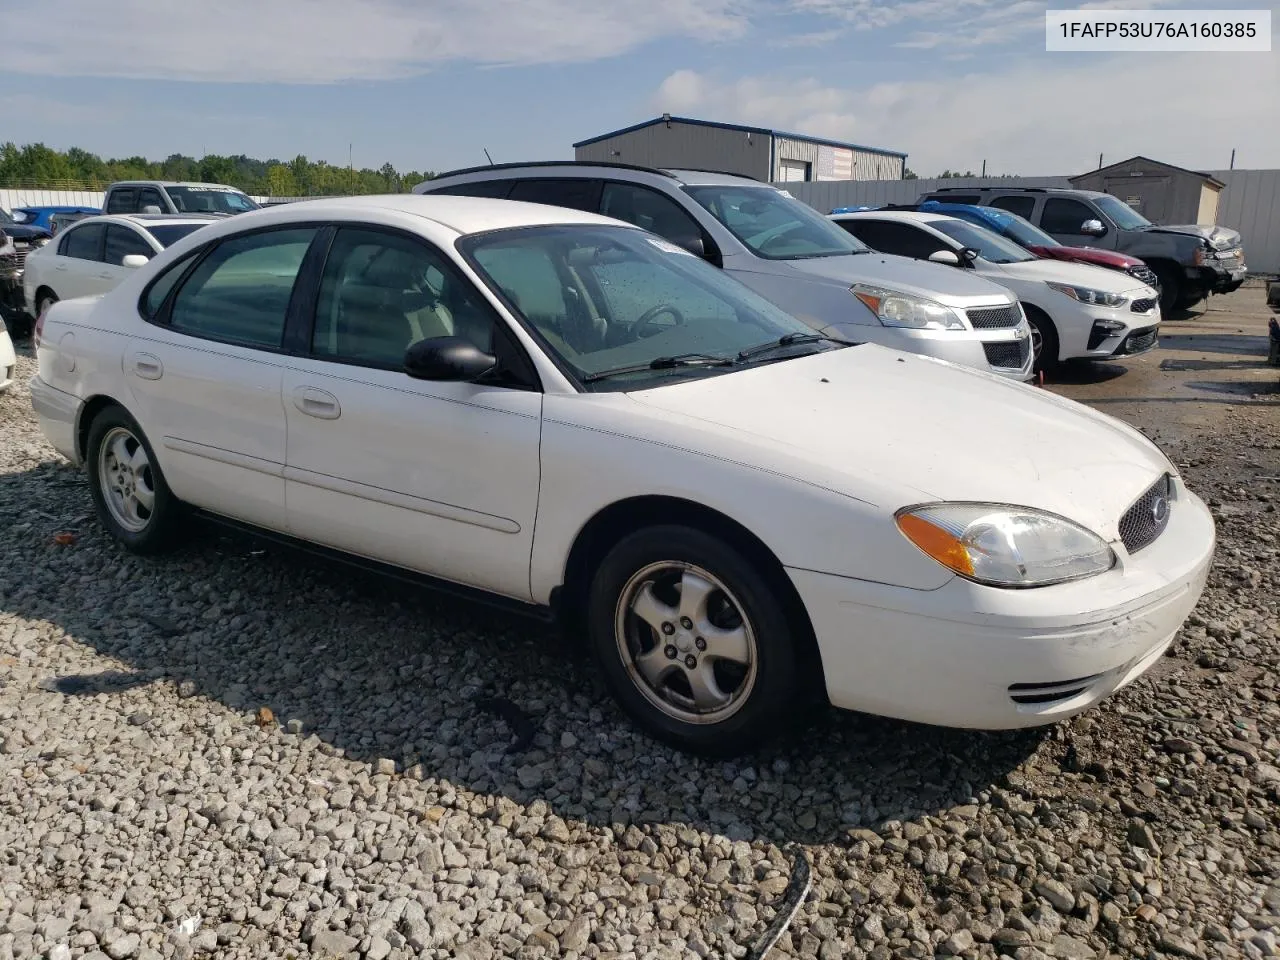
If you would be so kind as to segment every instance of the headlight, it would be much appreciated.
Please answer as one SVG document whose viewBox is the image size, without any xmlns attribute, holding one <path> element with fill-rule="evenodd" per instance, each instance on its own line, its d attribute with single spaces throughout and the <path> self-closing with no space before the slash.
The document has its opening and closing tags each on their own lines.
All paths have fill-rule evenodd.
<svg viewBox="0 0 1280 960">
<path fill-rule="evenodd" d="M 1211 248 L 1207 248 L 1201 247 L 1196 250 L 1194 255 L 1193 264 L 1197 266 L 1214 262 L 1222 258 L 1223 254 Z"/>
<path fill-rule="evenodd" d="M 850 288 L 852 293 L 877 316 L 884 326 L 942 330 L 966 330 L 964 321 L 956 310 L 935 301 L 885 288 L 859 283 Z"/>
<path fill-rule="evenodd" d="M 1112 550 L 1100 537 L 1066 519 L 1031 509 L 992 504 L 965 503 L 924 506 L 900 511 L 896 518 L 900 531 L 923 552 L 961 576 L 983 584 L 1000 587 L 1037 587 L 1090 577 L 1110 570 L 1117 560 Z"/>
<path fill-rule="evenodd" d="M 1125 296 L 1091 288 L 1051 282 L 1046 282 L 1048 287 L 1082 303 L 1108 307 L 1120 307 L 1129 302 Z"/>
</svg>

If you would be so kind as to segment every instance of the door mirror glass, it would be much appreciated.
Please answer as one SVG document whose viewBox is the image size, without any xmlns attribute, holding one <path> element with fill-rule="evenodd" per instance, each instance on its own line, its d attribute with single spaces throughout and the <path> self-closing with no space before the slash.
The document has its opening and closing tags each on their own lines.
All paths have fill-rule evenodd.
<svg viewBox="0 0 1280 960">
<path fill-rule="evenodd" d="M 122 267 L 134 269 L 144 266 L 149 262 L 149 258 L 140 254 L 129 254 L 123 257 L 122 263 Z"/>
<path fill-rule="evenodd" d="M 966 247 L 961 250 L 960 255 L 964 261 L 971 264 L 977 260 L 980 256 L 980 251 L 970 247 Z"/>
<path fill-rule="evenodd" d="M 489 372 L 495 367 L 496 357 L 481 350 L 470 341 L 456 336 L 442 336 L 420 340 L 410 345 L 405 353 L 404 370 L 410 377 L 421 380 L 458 382 L 472 381 Z"/>
<path fill-rule="evenodd" d="M 700 235 L 682 235 L 675 238 L 673 242 L 682 249 L 700 258 L 706 259 L 706 248 Z"/>
<path fill-rule="evenodd" d="M 953 266 L 960 266 L 961 260 L 954 251 L 943 249 L 945 250 L 939 250 L 929 255 L 928 260 L 935 263 L 943 264 Z"/>
<path fill-rule="evenodd" d="M 1096 219 L 1089 219 L 1084 222 L 1081 227 L 1081 231 L 1082 235 L 1097 237 L 1104 235 L 1106 232 L 1106 228 L 1100 220 Z"/>
</svg>

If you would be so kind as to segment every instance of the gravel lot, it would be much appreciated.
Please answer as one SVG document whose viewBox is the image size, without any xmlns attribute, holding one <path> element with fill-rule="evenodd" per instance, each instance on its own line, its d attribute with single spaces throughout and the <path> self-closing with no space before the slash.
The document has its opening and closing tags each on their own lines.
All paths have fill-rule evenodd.
<svg viewBox="0 0 1280 960">
<path fill-rule="evenodd" d="M 212 530 L 169 559 L 132 559 L 98 532 L 84 479 L 47 448 L 29 412 L 30 350 L 20 362 L 21 383 L 0 404 L 0 876 L 0 957 L 410 957 L 743 957 L 771 923 L 800 848 L 812 863 L 813 889 L 772 955 L 903 957 L 1255 957 L 1280 955 L 1280 522 L 1280 370 L 1264 367 L 1262 291 L 1249 287 L 1164 330 L 1167 348 L 1127 365 L 1066 372 L 1059 390 L 1131 420 L 1159 439 L 1219 516 L 1219 556 L 1203 601 L 1167 658 L 1146 678 L 1086 716 L 1052 729 L 1005 735 L 943 731 L 854 716 L 825 717 L 802 742 L 737 765 L 691 760 L 635 734 L 574 654 L 544 628 Z M 517 702 L 537 727 L 532 747 L 510 755 L 511 729 L 473 702 L 487 690 Z"/>
</svg>

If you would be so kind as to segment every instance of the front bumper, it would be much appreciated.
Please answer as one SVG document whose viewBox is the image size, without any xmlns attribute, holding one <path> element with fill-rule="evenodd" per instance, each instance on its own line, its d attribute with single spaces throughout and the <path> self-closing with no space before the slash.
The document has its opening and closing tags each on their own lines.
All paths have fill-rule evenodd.
<svg viewBox="0 0 1280 960">
<path fill-rule="evenodd" d="M 1129 358 L 1154 349 L 1158 342 L 1158 330 L 1162 319 L 1157 298 L 1149 297 L 1134 302 L 1145 309 L 1134 312 L 1133 303 L 1121 308 L 1109 308 L 1073 303 L 1068 307 L 1061 309 L 1054 322 L 1061 317 L 1065 322 L 1058 324 L 1062 359 L 1078 358 L 1096 360 Z"/>
<path fill-rule="evenodd" d="M 1188 269 L 1193 285 L 1197 285 L 1206 291 L 1216 294 L 1223 294 L 1233 292 L 1241 286 L 1247 277 L 1247 267 L 1242 255 L 1240 258 L 1225 262 L 1218 262 Z"/>
<path fill-rule="evenodd" d="M 1203 503 L 1181 484 L 1167 528 L 1155 542 L 1132 557 L 1116 544 L 1121 563 L 1107 574 L 1068 584 L 1024 590 L 993 589 L 956 578 L 937 590 L 925 592 L 790 568 L 788 572 L 807 609 L 818 640 L 830 702 L 836 707 L 948 727 L 1005 730 L 1053 723 L 1082 712 L 1133 681 L 1158 661 L 1201 596 L 1213 556 L 1215 535 L 1212 517 Z"/>
<path fill-rule="evenodd" d="M 976 331 L 940 331 L 899 328 L 882 328 L 886 336 L 879 341 L 885 345 L 985 371 L 1007 379 L 1023 382 L 1031 380 L 1033 360 L 1029 325 L 1024 322 L 1015 327 Z"/>
</svg>

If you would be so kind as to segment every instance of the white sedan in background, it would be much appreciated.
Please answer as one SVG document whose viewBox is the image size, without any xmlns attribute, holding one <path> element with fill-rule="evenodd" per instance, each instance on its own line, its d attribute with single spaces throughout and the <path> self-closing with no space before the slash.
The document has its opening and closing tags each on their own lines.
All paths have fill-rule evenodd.
<svg viewBox="0 0 1280 960">
<path fill-rule="evenodd" d="M 11 338 L 4 321 L 0 318 L 0 392 L 4 392 L 12 385 L 16 364 L 16 356 Z"/>
<path fill-rule="evenodd" d="M 1016 243 L 974 223 L 941 214 L 910 211 L 874 210 L 831 215 L 842 227 L 875 250 L 965 268 L 1007 287 L 1021 302 L 1031 327 L 1035 370 L 1050 369 L 1060 361 L 1072 359 L 1122 359 L 1148 352 L 1157 345 L 1160 320 L 1159 292 L 1127 274 L 1093 265 L 1037 257 Z"/>
<path fill-rule="evenodd" d="M 134 214 L 88 217 L 61 231 L 56 238 L 27 257 L 23 283 L 27 312 L 37 318 L 42 310 L 59 300 L 105 293 L 170 245 L 194 231 L 224 218 L 211 215 Z"/>
<path fill-rule="evenodd" d="M 177 543 L 192 510 L 559 618 L 588 642 L 615 697 L 644 729 L 686 749 L 724 755 L 750 750 L 823 696 L 836 706 L 949 726 L 1007 728 L 1049 723 L 1087 709 L 1158 661 L 1201 594 L 1216 540 L 1212 517 L 1161 451 L 1134 429 L 1076 403 L 992 375 L 879 346 L 830 341 L 697 257 L 636 227 L 575 210 L 478 198 L 409 195 L 301 202 L 220 222 L 178 242 L 103 298 L 58 302 L 39 319 L 32 399 L 45 435 L 66 458 L 85 466 L 100 522 L 125 547 L 146 554 Z"/>
</svg>

